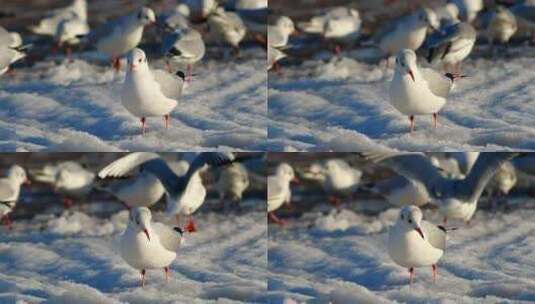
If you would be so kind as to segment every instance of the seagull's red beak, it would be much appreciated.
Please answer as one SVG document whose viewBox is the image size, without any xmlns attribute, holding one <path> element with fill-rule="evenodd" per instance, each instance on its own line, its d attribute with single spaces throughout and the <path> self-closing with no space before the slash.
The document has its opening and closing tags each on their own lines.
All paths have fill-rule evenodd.
<svg viewBox="0 0 535 304">
<path fill-rule="evenodd" d="M 300 182 L 300 180 L 296 177 L 295 177 L 290 181 L 297 184 L 301 183 Z"/>
<path fill-rule="evenodd" d="M 412 79 L 413 81 L 414 82 L 415 82 L 415 78 L 412 69 L 411 71 L 409 68 L 408 73 Z"/>
<path fill-rule="evenodd" d="M 420 227 L 416 227 L 415 229 L 419 234 L 422 238 L 422 239 L 426 239 L 424 237 L 424 235 Z"/>
<path fill-rule="evenodd" d="M 149 243 L 150 241 L 150 236 L 147 229 L 145 229 L 143 230 L 148 239 Z"/>
<path fill-rule="evenodd" d="M 23 184 L 26 185 L 30 185 L 31 183 L 29 179 L 26 179 Z"/>
</svg>

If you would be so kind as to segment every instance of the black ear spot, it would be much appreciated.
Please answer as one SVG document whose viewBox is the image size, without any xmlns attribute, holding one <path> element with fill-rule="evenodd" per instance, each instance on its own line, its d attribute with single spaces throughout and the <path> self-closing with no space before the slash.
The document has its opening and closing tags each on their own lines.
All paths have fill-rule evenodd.
<svg viewBox="0 0 535 304">
<path fill-rule="evenodd" d="M 173 55 L 178 56 L 180 56 L 182 54 L 180 50 L 179 50 L 174 47 L 170 49 L 169 52 L 170 53 Z"/>
<path fill-rule="evenodd" d="M 178 71 L 177 70 L 176 75 L 182 79 L 183 80 L 185 79 L 185 75 L 184 72 L 180 71 Z"/>
<path fill-rule="evenodd" d="M 180 227 L 174 227 L 173 229 L 177 232 L 182 236 L 184 232 L 183 231 Z"/>
<path fill-rule="evenodd" d="M 454 81 L 454 75 L 451 73 L 447 73 L 444 75 L 452 81 Z"/>
</svg>

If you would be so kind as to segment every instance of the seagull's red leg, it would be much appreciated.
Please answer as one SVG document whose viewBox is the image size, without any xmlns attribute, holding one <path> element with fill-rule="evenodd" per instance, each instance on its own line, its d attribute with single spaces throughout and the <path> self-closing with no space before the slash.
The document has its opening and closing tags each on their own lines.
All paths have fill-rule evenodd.
<svg viewBox="0 0 535 304">
<path fill-rule="evenodd" d="M 448 220 L 447 221 L 447 216 L 444 216 L 443 223 L 445 225 L 446 225 Z"/>
<path fill-rule="evenodd" d="M 169 117 L 170 119 L 169 114 L 168 114 L 164 115 L 165 126 L 167 130 L 168 128 L 169 130 L 169 121 L 170 123 Z"/>
<path fill-rule="evenodd" d="M 437 125 L 438 113 L 433 113 L 433 118 L 434 128 L 437 128 Z"/>
<path fill-rule="evenodd" d="M 65 209 L 68 209 L 72 207 L 73 205 L 73 200 L 69 198 L 64 198 L 63 201 L 63 205 Z"/>
<path fill-rule="evenodd" d="M 115 58 L 115 57 L 111 60 L 113 60 L 113 67 L 117 73 L 118 71 L 119 73 L 120 67 L 120 58 Z"/>
<path fill-rule="evenodd" d="M 193 218 L 190 214 L 188 221 L 188 225 L 187 223 L 186 228 L 185 230 L 190 233 L 196 232 L 197 230 L 195 223 L 193 220 Z"/>
<path fill-rule="evenodd" d="M 269 212 L 268 215 L 269 215 L 269 219 L 281 226 L 283 226 L 285 223 L 285 221 L 281 219 L 278 218 L 273 212 Z"/>
<path fill-rule="evenodd" d="M 336 56 L 340 56 L 342 51 L 340 45 L 336 45 L 334 50 L 336 55 Z"/>
<path fill-rule="evenodd" d="M 436 282 L 436 278 L 438 273 L 437 272 L 437 268 L 436 264 L 434 264 L 432 265 L 433 275 L 433 282 Z"/>
<path fill-rule="evenodd" d="M 192 76 L 192 66 L 193 65 L 189 64 L 187 66 L 187 76 L 186 80 L 187 82 L 191 82 Z"/>
<path fill-rule="evenodd" d="M 145 133 L 145 128 L 146 118 L 144 117 L 143 116 L 140 120 L 142 125 L 141 126 L 141 132 L 143 136 Z"/>
<path fill-rule="evenodd" d="M 167 60 L 166 63 L 166 68 L 169 73 L 172 73 L 172 69 L 171 65 Z"/>
<path fill-rule="evenodd" d="M 164 269 L 166 277 L 166 283 L 170 282 L 169 281 L 170 271 L 168 266 L 166 267 L 164 267 Z"/>
<path fill-rule="evenodd" d="M 411 287 L 413 282 L 414 276 L 414 268 L 412 267 L 410 268 L 409 269 L 410 276 L 409 280 L 409 284 Z"/>
<path fill-rule="evenodd" d="M 144 287 L 145 285 L 145 275 L 146 271 L 147 270 L 143 269 L 141 271 L 141 286 Z"/>
<path fill-rule="evenodd" d="M 7 226 L 9 230 L 12 230 L 12 222 L 8 215 L 7 214 L 2 217 L 2 223 Z"/>
<path fill-rule="evenodd" d="M 412 133 L 414 130 L 414 125 L 415 125 L 414 121 L 414 117 L 412 114 L 410 117 L 409 115 L 410 125 L 410 132 Z"/>
<path fill-rule="evenodd" d="M 329 203 L 333 205 L 335 208 L 340 209 L 341 205 L 341 203 L 340 199 L 334 196 L 330 196 L 329 199 Z"/>
<path fill-rule="evenodd" d="M 68 62 L 72 63 L 73 61 L 72 54 L 72 50 L 71 46 L 67 46 L 66 51 L 67 56 L 68 60 Z"/>
</svg>

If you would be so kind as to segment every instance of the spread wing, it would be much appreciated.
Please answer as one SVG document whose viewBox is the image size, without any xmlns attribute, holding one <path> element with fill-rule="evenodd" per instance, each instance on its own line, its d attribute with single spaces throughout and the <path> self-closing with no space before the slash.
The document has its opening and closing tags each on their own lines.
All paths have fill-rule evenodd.
<svg viewBox="0 0 535 304">
<path fill-rule="evenodd" d="M 177 100 L 181 97 L 184 83 L 183 79 L 175 75 L 171 74 L 164 70 L 156 69 L 157 70 L 152 70 L 152 74 L 155 80 L 160 86 L 161 90 L 166 97 Z"/>
<path fill-rule="evenodd" d="M 423 77 L 427 82 L 430 89 L 434 95 L 443 97 L 447 97 L 447 96 L 451 90 L 453 83 L 451 79 L 432 69 L 428 68 L 420 68 Z"/>
<path fill-rule="evenodd" d="M 283 189 L 275 176 L 272 176 L 268 177 L 268 202 L 272 200 L 278 200 L 283 194 Z"/>
<path fill-rule="evenodd" d="M 15 190 L 6 182 L 2 180 L 1 182 L 0 180 L 0 202 L 10 202 L 14 200 L 15 192 Z"/>
<path fill-rule="evenodd" d="M 446 244 L 447 235 L 446 231 L 443 227 L 435 225 L 425 220 L 421 222 L 421 227 L 426 237 L 428 242 L 434 247 L 440 249 L 445 250 Z"/>
<path fill-rule="evenodd" d="M 155 231 L 159 238 L 161 243 L 167 250 L 176 252 L 179 248 L 183 240 L 183 234 L 179 227 L 172 228 L 161 223 L 153 223 L 152 226 L 153 230 Z"/>
<path fill-rule="evenodd" d="M 158 154 L 150 152 L 134 152 L 136 153 L 131 153 L 111 163 L 101 170 L 98 174 L 99 178 L 114 177 L 122 177 L 128 174 L 142 164 L 148 161 L 153 159 L 160 158 Z"/>
</svg>

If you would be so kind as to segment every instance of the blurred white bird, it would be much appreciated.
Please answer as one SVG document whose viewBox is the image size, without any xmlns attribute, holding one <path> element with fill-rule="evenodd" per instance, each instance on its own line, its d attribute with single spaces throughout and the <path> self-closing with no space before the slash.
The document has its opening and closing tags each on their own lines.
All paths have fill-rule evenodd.
<svg viewBox="0 0 535 304">
<path fill-rule="evenodd" d="M 427 58 L 428 62 L 432 64 L 442 63 L 444 66 L 444 71 L 452 73 L 456 75 L 460 75 L 461 71 L 460 65 L 463 60 L 469 56 L 474 46 L 477 36 L 476 30 L 468 23 L 460 22 L 455 24 L 449 25 L 441 28 L 440 32 L 436 32 L 427 38 L 425 45 L 429 50 Z"/>
<path fill-rule="evenodd" d="M 11 213 L 15 207 L 20 195 L 20 188 L 22 184 L 29 183 L 25 170 L 21 167 L 17 165 L 12 165 L 9 169 L 6 177 L 0 179 L 0 220 L 11 230 L 12 226 L 12 222 L 9 217 L 9 213 Z"/>
<path fill-rule="evenodd" d="M 172 75 L 162 70 L 150 71 L 145 53 L 141 49 L 135 48 L 128 57 L 128 68 L 125 80 L 122 88 L 121 97 L 123 106 L 133 115 L 140 118 L 142 126 L 141 129 L 143 135 L 145 132 L 145 127 L 146 117 L 159 116 L 164 116 L 165 128 L 169 128 L 170 113 L 176 106 L 181 95 L 185 77 L 182 72 Z"/>
<path fill-rule="evenodd" d="M 186 29 L 179 29 L 165 37 L 162 43 L 162 48 L 166 58 L 181 65 L 186 65 L 187 69 L 186 77 L 186 81 L 190 82 L 192 74 L 192 66 L 203 58 L 205 54 L 205 45 L 202 37 L 200 33 L 193 29 L 188 28 Z M 168 67 L 169 69 L 169 61 L 167 61 Z"/>
<path fill-rule="evenodd" d="M 152 217 L 150 210 L 145 207 L 138 207 L 131 210 L 128 224 L 126 229 L 119 237 L 119 252 L 124 261 L 132 267 L 139 270 L 141 274 L 141 286 L 144 287 L 146 270 L 151 269 L 164 269 L 167 283 L 169 279 L 169 266 L 175 259 L 177 255 L 177 251 L 183 241 L 183 231 L 178 227 L 171 228 L 163 224 L 151 221 Z"/>
<path fill-rule="evenodd" d="M 484 5 L 483 0 L 451 0 L 451 3 L 453 3 L 458 7 L 459 11 L 460 19 L 469 23 L 471 23 L 476 18 L 478 13 L 483 9 Z"/>
<path fill-rule="evenodd" d="M 486 31 L 486 35 L 492 48 L 491 52 L 495 53 L 494 52 L 494 45 L 496 41 L 501 44 L 506 44 L 509 40 L 516 32 L 518 27 L 515 15 L 504 6 L 498 6 L 495 10 L 491 15 L 490 20 L 487 26 Z"/>
<path fill-rule="evenodd" d="M 414 116 L 432 114 L 435 129 L 437 126 L 437 121 L 438 113 L 446 103 L 448 95 L 453 88 L 455 76 L 451 74 L 443 75 L 431 69 L 418 67 L 416 54 L 411 49 L 404 49 L 397 55 L 395 73 L 390 85 L 390 103 L 401 113 L 408 116 L 410 121 L 410 131 L 414 131 Z"/>
<path fill-rule="evenodd" d="M 246 35 L 246 29 L 244 24 L 240 17 L 236 13 L 230 12 L 226 12 L 223 7 L 218 7 L 208 18 L 208 23 L 210 27 L 214 30 L 218 37 L 228 44 L 233 48 L 237 55 L 239 55 L 239 44 Z"/>
<path fill-rule="evenodd" d="M 495 209 L 497 204 L 497 200 L 501 197 L 505 196 L 513 189 L 517 182 L 517 176 L 515 167 L 512 162 L 508 161 L 498 168 L 494 176 L 489 183 L 487 187 L 489 198 L 492 203 L 493 209 Z"/>
<path fill-rule="evenodd" d="M 274 175 L 269 176 L 267 181 L 268 187 L 267 203 L 268 207 L 268 214 L 270 219 L 281 225 L 285 222 L 278 218 L 274 213 L 274 211 L 281 207 L 284 203 L 289 204 L 291 201 L 291 194 L 290 183 L 296 180 L 295 173 L 293 169 L 289 164 L 285 163 L 280 163 L 277 168 Z"/>
<path fill-rule="evenodd" d="M 387 58 L 396 54 L 404 49 L 417 50 L 423 43 L 425 39 L 428 27 L 432 27 L 436 29 L 437 21 L 435 20 L 436 16 L 430 9 L 422 9 L 412 14 L 391 22 L 385 26 L 381 28 L 378 32 L 374 34 L 372 38 Z"/>
<path fill-rule="evenodd" d="M 372 192 L 382 196 L 392 205 L 397 206 L 405 206 L 409 205 L 422 206 L 428 204 L 431 200 L 424 184 L 416 180 L 406 178 L 402 176 L 395 176 L 375 183 L 369 190 Z"/>
<path fill-rule="evenodd" d="M 388 242 L 387 246 L 389 255 L 395 263 L 403 267 L 408 268 L 410 275 L 409 284 L 412 285 L 414 274 L 414 268 L 431 266 L 433 271 L 433 281 L 436 281 L 437 271 L 437 263 L 443 255 L 446 245 L 446 229 L 441 226 L 437 226 L 424 220 L 421 210 L 415 206 L 406 206 L 401 209 L 399 216 L 394 226 L 390 228 Z"/>
<path fill-rule="evenodd" d="M 218 5 L 216 0 L 182 0 L 182 4 L 186 5 L 189 10 L 189 14 L 188 16 L 192 22 L 200 22 L 205 21 L 212 12 L 216 9 Z"/>
<path fill-rule="evenodd" d="M 285 16 L 279 17 L 274 25 L 268 25 L 268 46 L 280 49 L 286 47 L 289 39 L 289 36 L 295 32 L 295 27 L 293 21 L 289 17 Z"/>
<path fill-rule="evenodd" d="M 53 165 L 45 165 L 42 169 L 30 171 L 31 176 L 37 181 L 51 185 L 54 189 L 57 192 L 63 196 L 63 204 L 65 208 L 70 208 L 73 204 L 73 199 L 81 199 L 86 198 L 93 189 L 94 184 L 95 174 L 85 168 L 77 162 L 73 161 L 66 161 Z"/>
<path fill-rule="evenodd" d="M 178 29 L 182 29 L 189 28 L 190 25 L 188 17 L 190 14 L 189 8 L 184 4 L 178 4 L 173 11 L 169 12 L 164 12 L 157 16 L 157 21 L 158 25 L 168 32 L 173 32 Z"/>
<path fill-rule="evenodd" d="M 227 198 L 236 203 L 238 207 L 243 195 L 243 192 L 248 188 L 250 183 L 249 178 L 248 172 L 245 166 L 238 163 L 234 163 L 229 165 L 222 168 L 219 172 L 216 184 L 216 188 L 219 194 L 221 208 L 224 209 L 224 200 Z"/>
<path fill-rule="evenodd" d="M 156 21 L 154 11 L 146 7 L 142 7 L 137 11 L 130 14 L 111 21 L 91 31 L 88 37 L 90 41 L 94 42 L 99 52 L 105 54 L 112 59 L 114 68 L 117 72 L 120 68 L 120 58 L 135 48 L 141 41 L 143 35 L 144 27 Z"/>
<path fill-rule="evenodd" d="M 72 18 L 64 19 L 58 24 L 57 31 L 55 35 L 55 40 L 57 44 L 60 48 L 67 44 L 66 49 L 68 59 L 71 60 L 72 48 L 73 45 L 78 45 L 81 41 L 83 36 L 86 36 L 90 31 L 89 25 L 86 20 L 76 17 Z"/>
<path fill-rule="evenodd" d="M 280 60 L 287 57 L 287 55 L 279 49 L 268 46 L 267 49 L 267 70 L 275 69 L 278 72 L 280 69 L 278 62 Z"/>
<path fill-rule="evenodd" d="M 322 185 L 326 193 L 330 195 L 330 202 L 337 207 L 340 205 L 341 201 L 340 197 L 349 197 L 358 189 L 362 175 L 362 171 L 359 170 L 352 167 L 343 159 L 330 159 L 325 162 L 325 178 Z"/>
<path fill-rule="evenodd" d="M 10 69 L 10 65 L 26 57 L 26 53 L 23 52 L 22 49 L 16 49 L 8 47 L 2 46 L 0 46 L 0 75 L 2 75 L 8 71 Z"/>
<path fill-rule="evenodd" d="M 29 28 L 33 33 L 42 35 L 55 36 L 58 31 L 59 25 L 65 20 L 77 18 L 87 23 L 87 5 L 86 0 L 74 0 L 69 6 L 62 8 L 56 9 L 46 13 L 46 17 L 40 21 L 39 25 Z"/>
<path fill-rule="evenodd" d="M 268 12 L 268 0 L 237 0 L 235 4 L 235 8 L 236 12 L 242 19 L 246 27 L 248 32 L 255 36 L 256 40 L 266 45 L 267 26 Z"/>
</svg>

